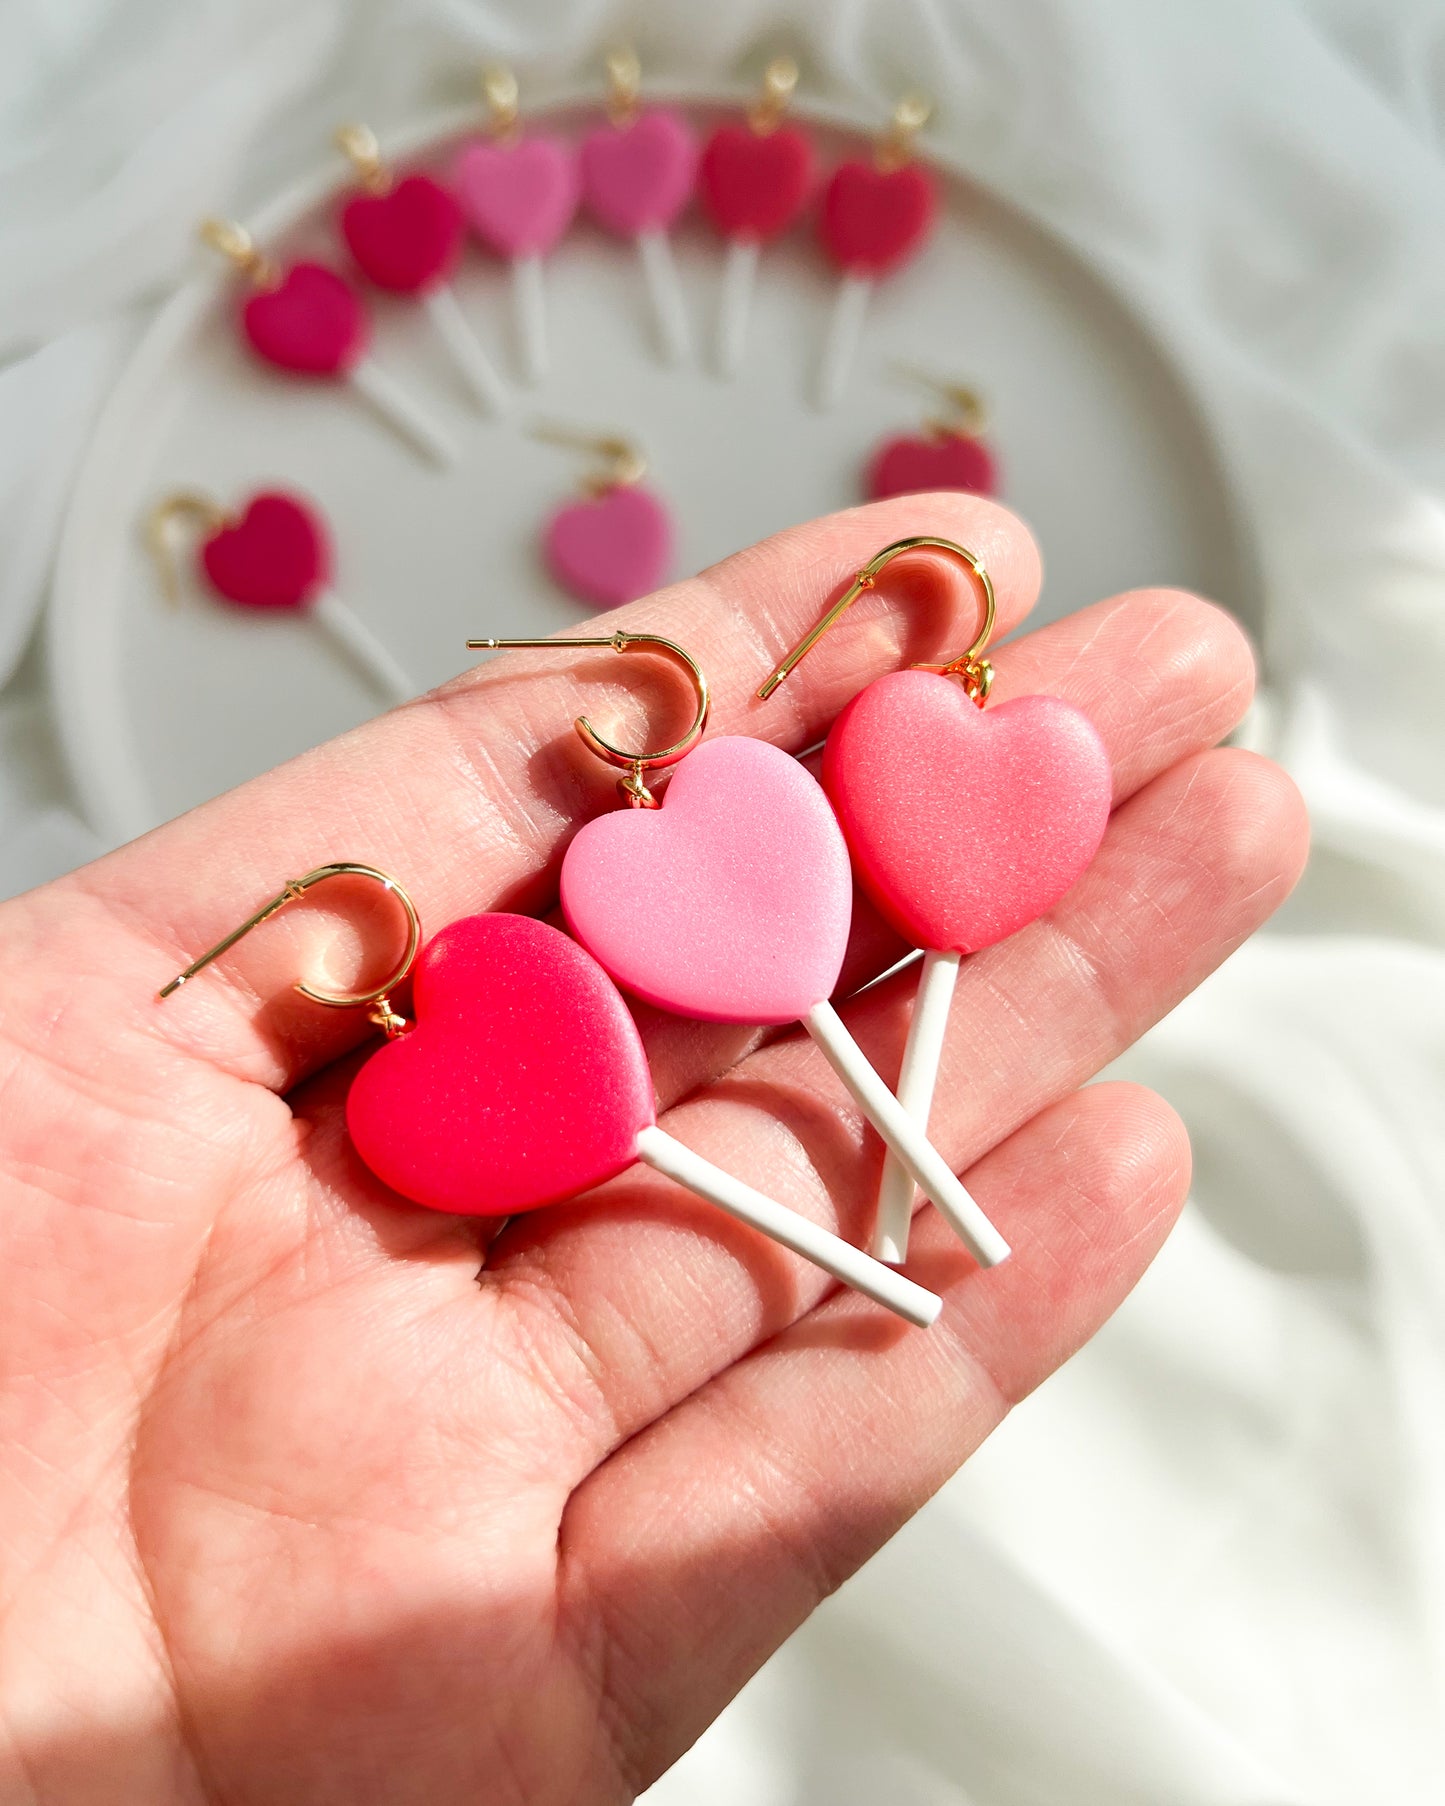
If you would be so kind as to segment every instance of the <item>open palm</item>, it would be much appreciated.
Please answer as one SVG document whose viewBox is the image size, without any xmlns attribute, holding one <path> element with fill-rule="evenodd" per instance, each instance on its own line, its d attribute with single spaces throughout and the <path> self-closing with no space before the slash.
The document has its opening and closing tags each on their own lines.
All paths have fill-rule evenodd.
<svg viewBox="0 0 1445 1806">
<path fill-rule="evenodd" d="M 431 929 L 478 909 L 549 910 L 568 832 L 614 800 L 610 777 L 571 736 L 578 709 L 662 736 L 690 700 L 651 659 L 526 654 L 499 661 L 0 911 L 0 1802 L 586 1805 L 628 1800 L 677 1756 L 793 1627 L 943 1482 L 1009 1408 L 1099 1326 L 1149 1262 L 1187 1187 L 1188 1146 L 1167 1106 L 1134 1086 L 1079 1087 L 1212 968 L 1280 902 L 1303 860 L 1303 815 L 1287 779 L 1261 760 L 1211 748 L 1248 703 L 1251 657 L 1228 618 L 1195 598 L 1153 591 L 1108 601 L 999 651 L 997 695 L 1051 690 L 1091 713 L 1115 760 L 1116 810 L 1095 865 L 1049 918 L 963 965 L 933 1136 L 1015 1247 L 1010 1263 L 981 1275 L 929 1210 L 919 1221 L 909 1271 L 947 1299 L 936 1329 L 914 1331 L 640 1168 L 580 1202 L 497 1226 L 405 1206 L 363 1169 L 345 1141 L 341 1103 L 370 1031 L 359 1015 L 320 1011 L 289 988 L 303 972 L 345 983 L 386 966 L 398 930 L 385 902 L 339 882 L 286 912 L 164 1007 L 155 988 L 291 877 L 332 859 L 366 860 L 402 878 Z M 975 597 L 954 569 L 930 557 L 902 562 L 767 706 L 751 700 L 760 677 L 867 556 L 904 533 L 943 533 L 979 551 L 998 583 L 1001 632 L 1022 619 L 1038 590 L 1038 558 L 1019 523 L 984 501 L 938 495 L 880 504 L 790 532 L 604 621 L 664 633 L 689 647 L 713 679 L 715 727 L 809 748 L 849 695 L 899 662 L 943 656 L 973 635 Z M 882 1156 L 818 1053 L 802 1040 L 640 1013 L 667 1127 L 732 1172 L 861 1241 Z M 844 1013 L 885 1074 L 896 1069 L 913 982 L 876 985 Z M 861 905 L 848 969 L 851 990 L 895 961 L 901 948 Z"/>
</svg>

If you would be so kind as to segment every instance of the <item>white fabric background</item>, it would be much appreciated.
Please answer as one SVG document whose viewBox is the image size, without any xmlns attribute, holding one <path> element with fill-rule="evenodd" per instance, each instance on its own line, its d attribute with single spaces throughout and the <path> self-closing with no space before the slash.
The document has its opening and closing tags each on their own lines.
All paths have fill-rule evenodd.
<svg viewBox="0 0 1445 1806">
<path fill-rule="evenodd" d="M 383 130 L 422 104 L 466 97 L 481 53 L 514 60 L 538 95 L 624 31 L 659 76 L 729 74 L 752 49 L 791 41 L 816 84 L 879 107 L 922 69 L 943 101 L 938 131 L 978 177 L 1099 265 L 1149 318 L 1203 399 L 1255 538 L 1266 601 L 1268 694 L 1250 731 L 1305 787 L 1318 847 L 1305 886 L 1282 918 L 1164 1024 L 1125 1063 L 1184 1110 L 1198 1153 L 1195 1205 L 1148 1279 L 1106 1332 L 1017 1415 L 937 1502 L 789 1645 L 652 1797 L 668 1806 L 807 1806 L 1170 1802 L 1170 1806 L 1403 1805 L 1445 1799 L 1445 294 L 1445 8 L 1433 0 L 798 0 L 787 6 L 616 5 L 605 0 L 245 0 L 179 7 L 162 0 L 11 0 L 0 12 L 0 625 L 0 895 L 67 867 L 95 845 L 68 807 L 29 642 L 69 479 L 97 404 L 147 311 L 187 262 L 189 222 L 223 195 L 241 212 L 305 167 L 329 123 L 358 111 Z"/>
</svg>

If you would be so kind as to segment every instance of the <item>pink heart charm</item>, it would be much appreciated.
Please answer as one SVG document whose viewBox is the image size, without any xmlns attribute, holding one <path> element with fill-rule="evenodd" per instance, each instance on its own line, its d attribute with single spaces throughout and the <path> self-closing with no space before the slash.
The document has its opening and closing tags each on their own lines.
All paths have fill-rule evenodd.
<svg viewBox="0 0 1445 1806">
<path fill-rule="evenodd" d="M 456 199 L 436 181 L 422 174 L 405 178 L 383 194 L 357 194 L 344 205 L 341 215 L 341 229 L 355 260 L 372 283 L 390 292 L 417 294 L 447 279 L 456 264 L 460 248 L 462 220 Z"/>
<path fill-rule="evenodd" d="M 532 918 L 500 913 L 467 917 L 442 930 L 424 947 L 414 973 L 414 1028 L 375 1052 L 356 1074 L 347 1101 L 347 1127 L 360 1158 L 387 1184 L 416 1203 L 459 1214 L 501 1215 L 531 1210 L 589 1190 L 633 1163 L 638 1132 L 654 1122 L 655 1105 L 650 1073 L 638 1031 L 620 995 L 595 960 L 559 930 Z"/>
<path fill-rule="evenodd" d="M 772 1023 L 794 1022 L 833 991 L 842 965 L 851 920 L 852 884 L 847 849 L 826 795 L 800 763 L 772 744 L 734 736 L 705 742 L 679 763 L 658 810 L 620 810 L 596 818 L 581 828 L 568 847 L 561 873 L 561 903 L 572 931 L 619 983 L 647 1002 L 702 1020 Z"/>
<path fill-rule="evenodd" d="M 328 534 L 319 514 L 297 497 L 278 491 L 255 494 L 239 519 L 208 536 L 199 547 L 200 563 L 207 579 L 220 596 L 239 605 L 267 609 L 300 608 L 310 601 L 329 581 L 332 557 Z"/>
<path fill-rule="evenodd" d="M 1075 883 L 1094 855 L 1107 823 L 1113 794 L 1108 752 L 1088 716 L 1057 698 L 1035 694 L 979 710 L 958 684 L 936 673 L 905 669 L 870 683 L 837 717 L 825 747 L 823 776 L 863 884 L 884 915 L 916 946 L 967 953 L 1004 939 L 1051 908 Z"/>
<path fill-rule="evenodd" d="M 534 132 L 514 142 L 475 141 L 465 146 L 455 165 L 454 182 L 459 203 L 474 233 L 492 252 L 509 259 L 546 255 L 554 249 L 569 228 L 578 204 L 580 186 L 575 151 L 562 137 Z"/>
<path fill-rule="evenodd" d="M 661 500 L 639 485 L 618 485 L 595 498 L 566 505 L 552 517 L 544 536 L 544 554 L 548 567 L 560 586 L 579 599 L 600 607 L 617 606 L 646 595 L 662 581 L 671 562 L 673 547 L 672 520 Z"/>
<path fill-rule="evenodd" d="M 252 293 L 241 306 L 242 330 L 256 353 L 266 361 L 294 373 L 315 376 L 342 376 L 364 356 L 369 337 L 369 323 L 360 299 L 350 285 L 332 269 L 314 263 L 299 262 L 289 267 L 279 285 Z"/>
<path fill-rule="evenodd" d="M 997 465 L 989 448 L 981 439 L 961 434 L 950 433 L 926 438 L 899 436 L 884 443 L 870 462 L 865 477 L 865 493 L 872 500 L 939 490 L 956 490 L 982 495 L 997 493 Z"/>
<path fill-rule="evenodd" d="M 691 129 L 677 112 L 657 108 L 641 114 L 629 126 L 600 126 L 583 140 L 580 156 L 582 190 L 589 210 L 601 225 L 623 238 L 635 238 L 645 232 L 667 230 L 682 211 L 692 192 L 697 149 Z"/>
</svg>

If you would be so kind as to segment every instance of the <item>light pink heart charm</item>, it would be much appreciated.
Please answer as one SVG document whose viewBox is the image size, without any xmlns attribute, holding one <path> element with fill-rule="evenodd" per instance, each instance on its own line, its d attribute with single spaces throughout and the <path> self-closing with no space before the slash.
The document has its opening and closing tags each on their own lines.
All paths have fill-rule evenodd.
<svg viewBox="0 0 1445 1806">
<path fill-rule="evenodd" d="M 463 148 L 455 166 L 453 182 L 458 201 L 476 236 L 494 253 L 510 259 L 549 254 L 566 233 L 581 197 L 576 155 L 564 138 L 535 132 L 512 143 L 477 140 Z"/>
<path fill-rule="evenodd" d="M 735 736 L 706 742 L 682 759 L 657 810 L 627 809 L 596 817 L 577 833 L 563 858 L 561 903 L 571 930 L 620 984 L 652 1005 L 702 1020 L 780 1024 L 795 1021 L 832 992 L 841 969 L 851 921 L 852 881 L 846 844 L 825 794 L 799 762 L 772 744 Z"/>
<path fill-rule="evenodd" d="M 673 537 L 670 513 L 656 495 L 637 485 L 620 485 L 595 498 L 563 506 L 552 518 L 545 532 L 544 553 L 549 570 L 561 586 L 578 599 L 600 607 L 617 606 L 648 594 L 664 579 L 672 559 Z"/>
<path fill-rule="evenodd" d="M 862 882 L 884 915 L 916 946 L 967 953 L 1003 940 L 1054 906 L 1086 869 L 1105 831 L 1113 793 L 1108 750 L 1087 715 L 1056 697 L 1031 694 L 979 710 L 958 684 L 937 673 L 905 669 L 873 681 L 840 712 L 826 741 L 823 774 Z"/>
<path fill-rule="evenodd" d="M 582 190 L 589 210 L 601 225 L 623 238 L 634 238 L 646 232 L 668 230 L 692 194 L 697 154 L 693 133 L 679 114 L 664 108 L 641 113 L 629 126 L 601 126 L 584 138 L 580 156 Z"/>
</svg>

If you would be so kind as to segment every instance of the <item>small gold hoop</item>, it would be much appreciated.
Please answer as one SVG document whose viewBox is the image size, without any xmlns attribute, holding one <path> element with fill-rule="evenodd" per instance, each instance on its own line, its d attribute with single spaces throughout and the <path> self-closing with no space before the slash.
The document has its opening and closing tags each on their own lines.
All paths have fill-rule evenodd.
<svg viewBox="0 0 1445 1806">
<path fill-rule="evenodd" d="M 748 115 L 748 123 L 752 131 L 760 136 L 766 136 L 778 127 L 794 94 L 799 78 L 798 65 L 792 57 L 784 55 L 771 60 L 764 71 L 761 93 Z"/>
<path fill-rule="evenodd" d="M 910 90 L 901 96 L 895 108 L 889 124 L 875 143 L 875 165 L 886 174 L 901 167 L 912 159 L 914 138 L 931 117 L 933 105 L 929 97 L 916 90 Z"/>
<path fill-rule="evenodd" d="M 488 129 L 495 138 L 504 139 L 511 134 L 519 119 L 519 89 L 516 77 L 511 69 L 501 64 L 488 64 L 481 71 L 480 84 L 484 102 L 488 110 Z"/>
<path fill-rule="evenodd" d="M 192 521 L 207 535 L 217 532 L 229 524 L 230 517 L 212 498 L 198 491 L 179 491 L 158 501 L 146 516 L 145 529 L 146 543 L 159 572 L 163 592 L 169 602 L 179 602 L 182 589 L 176 551 L 176 529 L 182 520 Z"/>
<path fill-rule="evenodd" d="M 608 637 L 468 639 L 467 649 L 562 648 L 611 649 L 620 653 L 639 647 L 649 648 L 673 659 L 683 667 L 693 686 L 697 701 L 695 716 L 687 731 L 672 745 L 654 752 L 627 751 L 603 736 L 586 716 L 576 718 L 573 727 L 587 749 L 606 763 L 626 774 L 619 782 L 619 789 L 630 806 L 651 808 L 659 805 L 644 781 L 644 774 L 676 764 L 702 738 L 711 706 L 708 679 L 692 656 L 678 644 L 657 634 L 618 632 Z"/>
<path fill-rule="evenodd" d="M 392 186 L 390 173 L 382 158 L 378 141 L 374 132 L 363 123 L 344 124 L 333 133 L 333 143 L 352 163 L 363 186 L 373 194 L 385 194 Z"/>
<path fill-rule="evenodd" d="M 257 287 L 270 287 L 277 281 L 277 269 L 257 248 L 249 231 L 238 223 L 208 215 L 198 224 L 198 234 L 205 243 L 222 254 Z"/>
<path fill-rule="evenodd" d="M 610 122 L 617 128 L 627 127 L 634 119 L 638 111 L 641 81 L 641 65 L 636 53 L 630 46 L 618 46 L 607 53 L 604 62 L 608 85 L 607 111 Z"/>
<path fill-rule="evenodd" d="M 312 870 L 300 879 L 289 880 L 282 891 L 160 989 L 159 997 L 165 1000 L 254 929 L 328 879 L 344 876 L 363 877 L 377 882 L 400 901 L 407 919 L 407 942 L 402 958 L 393 973 L 380 985 L 356 993 L 331 993 L 300 979 L 293 987 L 309 1000 L 330 1008 L 369 1007 L 370 1018 L 391 1037 L 403 1032 L 408 1024 L 391 1007 L 390 994 L 410 974 L 421 944 L 421 924 L 415 904 L 399 881 L 377 868 L 357 862 L 335 862 Z"/>
<path fill-rule="evenodd" d="M 979 582 L 984 604 L 981 624 L 973 642 L 961 656 L 944 665 L 922 665 L 913 667 L 959 678 L 974 701 L 982 707 L 993 681 L 992 665 L 982 655 L 990 640 L 996 620 L 996 598 L 993 583 L 982 560 L 968 548 L 939 536 L 919 535 L 894 542 L 882 549 L 860 570 L 844 593 L 782 660 L 756 693 L 759 700 L 767 700 L 864 590 L 875 588 L 879 574 L 897 557 L 919 549 L 939 550 L 962 562 Z"/>
</svg>

